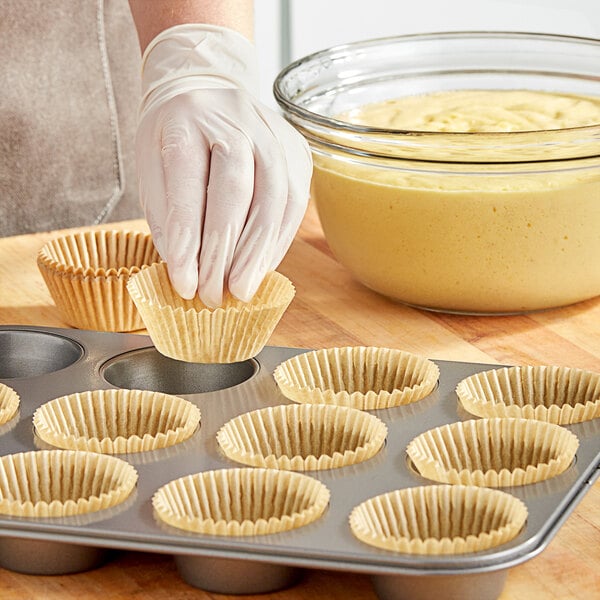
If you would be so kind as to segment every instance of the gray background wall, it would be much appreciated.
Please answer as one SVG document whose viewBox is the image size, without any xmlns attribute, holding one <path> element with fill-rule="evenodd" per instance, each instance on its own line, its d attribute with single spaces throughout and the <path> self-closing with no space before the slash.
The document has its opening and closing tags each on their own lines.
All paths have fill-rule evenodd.
<svg viewBox="0 0 600 600">
<path fill-rule="evenodd" d="M 261 98 L 274 107 L 271 91 L 272 82 L 281 68 L 290 61 L 330 46 L 360 40 L 402 34 L 465 30 L 503 30 L 554 33 L 600 38 L 600 0 L 361 0 L 255 0 L 256 20 L 255 36 L 261 69 Z"/>
</svg>

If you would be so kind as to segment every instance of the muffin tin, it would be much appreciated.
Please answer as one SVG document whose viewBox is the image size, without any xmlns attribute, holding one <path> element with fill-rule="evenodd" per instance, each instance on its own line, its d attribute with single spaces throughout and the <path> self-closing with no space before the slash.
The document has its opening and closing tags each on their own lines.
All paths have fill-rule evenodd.
<svg viewBox="0 0 600 600">
<path fill-rule="evenodd" d="M 371 411 L 389 427 L 385 446 L 372 458 L 360 464 L 306 473 L 325 483 L 332 495 L 323 517 L 305 527 L 270 535 L 232 538 L 188 533 L 160 522 L 154 515 L 150 498 L 161 485 L 184 475 L 213 469 L 241 467 L 221 454 L 216 439 L 217 430 L 233 417 L 255 409 L 289 403 L 276 386 L 272 373 L 280 363 L 304 350 L 267 346 L 254 358 L 234 364 L 197 364 L 180 362 L 160 355 L 147 336 L 28 326 L 0 326 L 0 381 L 16 390 L 21 399 L 18 415 L 0 428 L 0 455 L 50 447 L 36 436 L 31 422 L 35 409 L 52 398 L 93 389 L 124 388 L 145 389 L 183 396 L 201 408 L 201 426 L 191 437 L 178 445 L 154 451 L 119 455 L 135 467 L 140 477 L 135 491 L 124 503 L 107 510 L 80 516 L 51 519 L 28 519 L 0 516 L 0 567 L 32 574 L 60 574 L 90 569 L 106 560 L 111 549 L 155 552 L 173 555 L 181 577 L 190 585 L 219 593 L 244 594 L 272 591 L 294 584 L 305 567 L 368 573 L 381 600 L 419 600 L 435 596 L 441 599 L 490 600 L 500 596 L 508 569 L 541 553 L 600 473 L 600 418 L 567 426 L 581 441 L 574 462 L 560 475 L 539 483 L 503 489 L 525 502 L 529 515 L 524 529 L 512 541 L 484 552 L 447 556 L 426 556 L 402 554 L 371 547 L 354 537 L 347 521 L 353 508 L 368 498 L 397 489 L 436 483 L 419 476 L 407 458 L 405 448 L 416 435 L 443 424 L 474 418 L 460 407 L 454 390 L 464 377 L 493 367 L 489 365 L 435 360 L 441 371 L 438 387 L 422 401 L 394 408 Z"/>
</svg>

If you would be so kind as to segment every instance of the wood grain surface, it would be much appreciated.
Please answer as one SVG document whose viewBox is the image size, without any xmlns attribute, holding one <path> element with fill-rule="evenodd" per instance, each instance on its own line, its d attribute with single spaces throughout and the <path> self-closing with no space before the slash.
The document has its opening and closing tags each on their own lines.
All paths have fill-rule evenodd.
<svg viewBox="0 0 600 600">
<path fill-rule="evenodd" d="M 271 345 L 313 348 L 347 345 L 374 345 L 395 347 L 437 359 L 506 364 L 554 364 L 600 371 L 600 298 L 559 309 L 517 316 L 485 317 L 452 315 L 418 310 L 390 301 L 363 287 L 333 257 L 325 241 L 314 208 L 310 207 L 298 236 L 279 270 L 294 282 L 298 293 L 269 341 Z M 95 570 L 69 576 L 31 576 L 0 569 L 0 596 L 1 600 L 44 599 L 52 600 L 141 598 L 148 599 L 231 599 L 240 597 L 208 593 L 190 586 L 180 579 L 170 556 L 128 552 L 116 554 L 110 562 Z M 500 600 L 559 600 L 600 599 L 600 480 L 591 489 L 548 546 L 540 555 L 509 571 L 508 579 Z M 59 232 L 49 232 L 0 239 L 0 324 L 15 324 L 66 327 L 52 301 L 37 268 L 35 255 L 41 246 Z M 367 575 L 309 570 L 298 585 L 276 593 L 244 597 L 253 600 L 377 599 Z M 138 221 L 108 225 L 103 228 L 146 229 L 145 223 Z"/>
</svg>

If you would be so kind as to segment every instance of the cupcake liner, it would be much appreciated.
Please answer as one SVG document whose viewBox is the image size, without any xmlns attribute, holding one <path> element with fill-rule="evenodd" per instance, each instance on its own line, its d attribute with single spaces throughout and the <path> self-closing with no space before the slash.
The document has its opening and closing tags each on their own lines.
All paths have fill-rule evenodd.
<svg viewBox="0 0 600 600">
<path fill-rule="evenodd" d="M 297 471 L 332 469 L 366 461 L 375 455 L 384 444 L 388 429 L 381 420 L 374 416 L 353 408 L 322 405 L 281 405 L 248 412 L 230 420 L 217 432 L 217 441 L 224 454 L 230 459 L 247 465 Z"/>
<path fill-rule="evenodd" d="M 111 230 L 92 230 L 56 238 L 44 245 L 37 255 L 37 264 L 52 297 L 63 319 L 70 325 L 77 328 L 104 331 L 133 331 L 144 328 L 142 320 L 127 291 L 126 285 L 131 275 L 139 271 L 142 266 L 151 264 L 160 260 L 150 235 L 139 232 Z"/>
<path fill-rule="evenodd" d="M 444 555 L 477 552 L 501 545 L 516 537 L 525 524 L 528 512 L 525 504 L 510 494 L 497 490 L 472 486 L 435 485 L 410 488 L 394 491 L 371 498 L 354 508 L 349 519 L 351 530 L 356 537 L 369 545 L 397 552 L 425 555 Z"/>
<path fill-rule="evenodd" d="M 144 452 L 172 446 L 190 437 L 196 430 L 200 421 L 200 411 L 194 404 L 176 396 L 144 390 L 109 389 L 87 391 L 57 398 L 40 406 L 34 413 L 33 422 L 38 437 L 49 444 L 60 448 L 89 451 L 107 454 Z"/>
<path fill-rule="evenodd" d="M 252 300 L 246 304 L 230 295 L 226 296 L 221 307 L 211 310 L 197 297 L 191 300 L 182 299 L 171 286 L 165 262 L 144 269 L 132 277 L 128 285 L 129 292 L 141 315 L 150 336 L 158 351 L 167 356 L 181 361 L 208 363 L 230 363 L 242 361 L 255 356 L 263 349 L 277 324 L 293 298 L 296 291 L 291 282 L 277 271 L 268 273 Z"/>
<path fill-rule="evenodd" d="M 101 510 L 114 506 L 124 501 L 132 493 L 137 481 L 137 473 L 133 467 L 126 462 L 117 458 L 89 452 L 60 450 L 34 451 L 8 455 L 0 457 L 0 514 L 24 517 L 60 517 L 84 514 Z"/>
<path fill-rule="evenodd" d="M 394 349 L 371 347 L 342 347 L 307 352 L 296 356 L 280 364 L 274 372 L 274 377 L 282 393 L 288 398 L 299 403 L 332 404 L 367 410 L 387 408 L 416 402 L 431 393 L 437 384 L 440 369 L 431 361 L 420 356 Z"/>
<path fill-rule="evenodd" d="M 561 473 L 569 467 L 573 460 L 579 444 L 577 437 L 566 428 L 553 424 L 529 419 L 495 418 L 452 423 L 428 431 L 414 438 L 407 447 L 407 453 L 419 473 L 426 478 L 443 483 L 496 487 L 523 485 L 549 479 Z"/>
<path fill-rule="evenodd" d="M 20 398 L 16 391 L 4 384 L 0 383 L 0 425 L 4 425 L 16 415 L 20 404 Z"/>
<path fill-rule="evenodd" d="M 157 490 L 152 499 L 153 506 L 159 519 L 177 528 L 204 534 L 231 536 L 260 535 L 281 532 L 301 527 L 318 519 L 323 513 L 329 502 L 330 493 L 324 484 L 313 478 L 302 474 L 268 469 L 237 468 L 216 470 L 185 476 L 170 482 Z"/>
<path fill-rule="evenodd" d="M 573 368 L 550 366 L 517 366 L 485 371 L 463 379 L 456 388 L 456 393 L 463 407 L 471 414 L 482 417 L 508 417 L 534 419 L 559 424 L 571 424 L 590 420 L 600 416 L 600 373 Z"/>
</svg>

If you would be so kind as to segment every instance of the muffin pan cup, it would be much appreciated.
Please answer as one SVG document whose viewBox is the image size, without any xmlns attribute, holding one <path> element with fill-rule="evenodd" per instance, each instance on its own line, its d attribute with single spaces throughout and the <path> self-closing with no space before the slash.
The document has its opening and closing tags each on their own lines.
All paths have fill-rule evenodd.
<svg viewBox="0 0 600 600">
<path fill-rule="evenodd" d="M 110 556 L 110 549 L 152 552 L 173 555 L 181 577 L 192 586 L 219 593 L 244 594 L 274 591 L 294 584 L 305 568 L 329 569 L 370 574 L 380 600 L 423 600 L 434 596 L 442 600 L 494 600 L 501 594 L 509 568 L 540 555 L 600 473 L 600 419 L 564 426 L 578 437 L 580 444 L 574 461 L 564 472 L 548 480 L 522 486 L 499 488 L 522 500 L 529 511 L 524 529 L 508 543 L 480 552 L 457 555 L 429 556 L 403 554 L 368 546 L 353 536 L 348 521 L 352 509 L 366 499 L 398 489 L 434 484 L 418 474 L 406 456 L 406 445 L 420 433 L 441 425 L 474 418 L 461 408 L 454 390 L 459 381 L 475 373 L 491 369 L 490 365 L 435 360 L 441 371 L 437 388 L 425 398 L 413 404 L 369 412 L 385 422 L 389 432 L 384 447 L 369 460 L 337 469 L 304 472 L 325 484 L 331 493 L 330 504 L 320 518 L 304 527 L 275 534 L 235 537 L 204 535 L 179 530 L 160 521 L 152 511 L 152 496 L 159 487 L 179 477 L 209 470 L 244 466 L 227 458 L 219 449 L 215 434 L 230 419 L 248 411 L 289 403 L 274 384 L 273 371 L 283 361 L 306 350 L 266 346 L 256 357 L 234 364 L 198 364 L 179 362 L 158 354 L 148 336 L 28 326 L 0 326 L 0 381 L 16 391 L 22 400 L 17 415 L 0 429 L 0 455 L 49 448 L 36 436 L 32 423 L 33 413 L 43 403 L 60 396 L 92 389 L 126 388 L 147 389 L 181 396 L 197 405 L 202 415 L 200 427 L 191 437 L 177 446 L 141 453 L 116 455 L 134 465 L 139 477 L 136 489 L 123 504 L 87 515 L 59 518 L 23 518 L 0 516 L 0 566 L 29 574 L 68 573 L 95 567 Z M 28 348 L 52 360 L 30 365 Z"/>
</svg>

